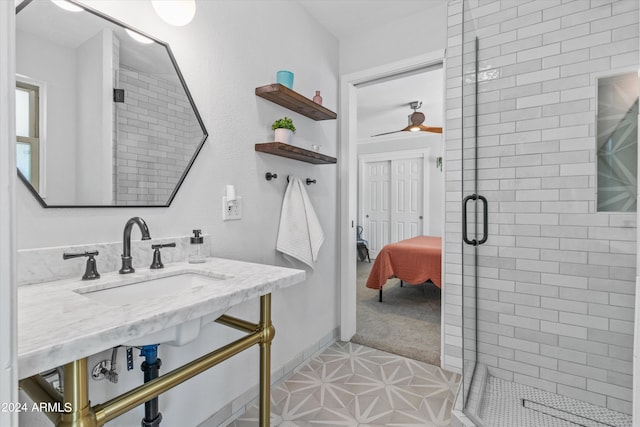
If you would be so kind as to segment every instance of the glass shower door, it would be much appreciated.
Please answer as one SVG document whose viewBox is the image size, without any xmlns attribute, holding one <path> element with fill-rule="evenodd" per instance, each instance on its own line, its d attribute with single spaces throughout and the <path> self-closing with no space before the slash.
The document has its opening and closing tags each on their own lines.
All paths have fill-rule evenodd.
<svg viewBox="0 0 640 427">
<path fill-rule="evenodd" d="M 477 300 L 478 262 L 478 246 L 487 241 L 487 199 L 478 193 L 477 117 L 478 77 L 478 39 L 469 13 L 469 4 L 465 0 L 463 11 L 462 64 L 462 168 L 461 176 L 462 184 L 462 243 L 462 286 L 463 308 L 462 312 L 463 358 L 463 401 L 465 414 L 477 422 L 476 414 L 480 400 L 479 391 L 474 389 L 474 385 L 482 382 L 473 380 L 479 373 L 476 368 L 478 364 L 477 349 L 477 323 L 478 319 Z"/>
<path fill-rule="evenodd" d="M 476 226 L 476 209 L 469 209 L 468 202 L 471 195 L 476 194 L 477 173 L 476 168 L 476 108 L 475 99 L 477 90 L 476 63 L 476 40 L 472 28 L 472 22 L 465 22 L 463 26 L 462 77 L 462 173 L 462 226 L 463 238 L 461 251 L 462 255 L 463 313 L 463 401 L 466 408 L 469 397 L 471 382 L 477 361 L 476 332 L 476 300 L 475 295 L 477 275 L 477 246 L 467 244 L 468 236 L 475 236 Z M 463 18 L 466 14 L 467 10 L 463 10 Z M 465 9 L 469 6 L 464 1 Z"/>
</svg>

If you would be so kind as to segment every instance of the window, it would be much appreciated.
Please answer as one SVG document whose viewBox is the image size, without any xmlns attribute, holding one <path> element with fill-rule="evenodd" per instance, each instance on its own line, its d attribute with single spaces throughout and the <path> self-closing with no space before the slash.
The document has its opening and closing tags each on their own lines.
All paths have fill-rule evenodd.
<svg viewBox="0 0 640 427">
<path fill-rule="evenodd" d="M 625 74 L 600 78 L 598 80 L 597 125 L 597 210 L 601 212 L 635 212 L 637 208 L 636 203 L 638 167 L 637 160 L 638 132 L 638 104 L 639 82 L 637 71 Z"/>
<path fill-rule="evenodd" d="M 17 167 L 27 181 L 29 181 L 35 190 L 39 191 L 40 169 L 40 133 L 39 112 L 40 108 L 39 103 L 39 87 L 34 85 L 22 82 L 17 82 L 16 87 L 16 103 Z"/>
</svg>

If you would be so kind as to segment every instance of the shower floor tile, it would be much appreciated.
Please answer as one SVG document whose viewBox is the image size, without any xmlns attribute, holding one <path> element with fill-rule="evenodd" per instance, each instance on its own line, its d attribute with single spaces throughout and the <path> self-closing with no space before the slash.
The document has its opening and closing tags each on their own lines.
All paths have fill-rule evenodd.
<svg viewBox="0 0 640 427">
<path fill-rule="evenodd" d="M 445 427 L 451 425 L 451 407 L 461 376 L 443 370 L 435 366 L 348 342 L 338 342 L 300 368 L 282 384 L 272 389 L 271 398 L 271 425 L 283 427 L 324 426 L 397 426 Z M 229 426 L 236 427 L 258 426 L 258 406 L 254 405 Z"/>
<path fill-rule="evenodd" d="M 484 421 L 484 425 L 492 427 L 574 427 L 578 426 L 591 427 L 632 427 L 632 418 L 628 415 L 539 389 L 489 376 L 483 396 L 479 416 Z"/>
</svg>

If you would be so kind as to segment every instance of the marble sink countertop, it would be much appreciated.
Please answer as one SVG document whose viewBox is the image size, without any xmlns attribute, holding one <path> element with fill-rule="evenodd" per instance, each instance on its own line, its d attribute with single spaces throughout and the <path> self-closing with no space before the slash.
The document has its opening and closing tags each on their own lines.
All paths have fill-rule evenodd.
<svg viewBox="0 0 640 427">
<path fill-rule="evenodd" d="M 207 258 L 207 262 L 198 264 L 182 262 L 165 265 L 165 269 L 153 270 L 144 267 L 131 274 L 121 275 L 116 272 L 103 274 L 99 280 L 83 281 L 79 278 L 60 280 L 18 287 L 18 353 L 19 375 L 21 379 L 99 352 L 127 342 L 233 306 L 264 294 L 303 282 L 306 273 L 302 270 L 217 258 Z M 176 295 L 160 297 L 150 297 L 137 301 L 123 301 L 123 306 L 109 306 L 88 298 L 76 291 L 83 288 L 97 289 L 115 287 L 150 279 L 172 276 L 185 273 L 196 273 L 216 278 L 231 277 L 194 289 L 189 289 Z"/>
</svg>

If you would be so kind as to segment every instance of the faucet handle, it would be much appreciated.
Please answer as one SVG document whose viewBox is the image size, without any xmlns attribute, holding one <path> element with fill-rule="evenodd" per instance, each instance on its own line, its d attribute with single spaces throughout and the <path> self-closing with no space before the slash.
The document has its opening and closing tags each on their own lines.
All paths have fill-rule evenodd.
<svg viewBox="0 0 640 427">
<path fill-rule="evenodd" d="M 150 265 L 150 269 L 159 269 L 164 267 L 161 258 L 161 254 L 160 249 L 167 247 L 177 247 L 175 242 L 170 243 L 162 244 L 155 244 L 151 246 L 154 251 L 152 264 Z"/>
<path fill-rule="evenodd" d="M 74 253 L 63 253 L 63 259 L 67 259 L 79 257 L 88 257 L 100 255 L 98 251 L 84 251 L 86 252 Z"/>
<path fill-rule="evenodd" d="M 176 243 L 174 242 L 169 242 L 171 243 L 161 244 L 155 244 L 151 246 L 153 248 L 151 249 L 156 249 L 168 247 L 176 247 Z"/>
<path fill-rule="evenodd" d="M 96 261 L 94 257 L 100 254 L 97 250 L 95 251 L 88 251 L 77 253 L 63 253 L 63 259 L 67 260 L 68 259 L 80 257 L 88 257 L 86 264 L 85 274 L 82 276 L 82 280 L 90 280 L 99 279 L 100 275 L 97 270 L 97 265 Z"/>
</svg>

